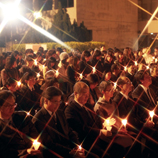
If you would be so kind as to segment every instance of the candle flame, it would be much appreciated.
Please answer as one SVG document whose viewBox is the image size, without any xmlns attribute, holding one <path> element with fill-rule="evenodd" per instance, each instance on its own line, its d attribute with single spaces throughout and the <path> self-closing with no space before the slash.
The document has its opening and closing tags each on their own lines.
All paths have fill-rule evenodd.
<svg viewBox="0 0 158 158">
<path fill-rule="evenodd" d="M 30 114 L 28 111 L 27 113 L 28 117 Z"/>
<path fill-rule="evenodd" d="M 34 63 L 36 66 L 37 64 L 37 60 L 35 58 Z"/>
<path fill-rule="evenodd" d="M 33 146 L 35 150 L 38 150 L 41 144 L 41 143 L 36 140 L 33 141 Z"/>
<path fill-rule="evenodd" d="M 157 63 L 157 57 L 155 60 L 155 63 Z"/>
<path fill-rule="evenodd" d="M 127 66 L 126 67 L 125 65 L 124 70 L 127 71 Z"/>
<path fill-rule="evenodd" d="M 59 76 L 59 72 L 60 71 L 56 70 L 56 74 L 55 74 L 57 78 Z"/>
<path fill-rule="evenodd" d="M 139 65 L 138 64 L 136 60 L 134 63 L 135 63 L 135 66 Z"/>
<path fill-rule="evenodd" d="M 149 66 L 146 66 L 146 69 L 149 69 Z"/>
<path fill-rule="evenodd" d="M 78 148 L 80 151 L 82 149 L 81 145 L 79 145 Z"/>
<path fill-rule="evenodd" d="M 92 71 L 93 71 L 94 74 L 96 72 L 96 68 L 94 66 Z"/>
<path fill-rule="evenodd" d="M 125 127 L 127 123 L 127 119 L 123 119 L 122 122 L 122 123 Z"/>
<path fill-rule="evenodd" d="M 18 80 L 17 85 L 20 86 L 21 84 L 20 80 L 19 82 Z"/>
<path fill-rule="evenodd" d="M 84 78 L 83 77 L 82 72 L 80 75 L 80 79 Z"/>
<path fill-rule="evenodd" d="M 155 111 L 150 111 L 149 113 L 150 117 L 153 117 L 155 113 L 153 112 Z"/>
<path fill-rule="evenodd" d="M 37 73 L 37 77 L 39 78 L 40 77 L 40 73 Z"/>
<path fill-rule="evenodd" d="M 114 87 L 116 90 L 117 87 L 117 83 L 115 81 L 114 83 Z"/>
</svg>

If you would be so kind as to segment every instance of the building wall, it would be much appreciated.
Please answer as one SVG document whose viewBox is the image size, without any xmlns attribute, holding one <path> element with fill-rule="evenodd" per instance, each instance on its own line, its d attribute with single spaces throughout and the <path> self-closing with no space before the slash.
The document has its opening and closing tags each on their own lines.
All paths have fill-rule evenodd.
<svg viewBox="0 0 158 158">
<path fill-rule="evenodd" d="M 113 47 L 115 46 L 121 48 L 125 47 L 127 46 L 132 47 L 137 38 L 137 34 L 138 26 L 137 28 L 138 16 L 138 11 L 137 7 L 136 7 L 126 0 L 77 0 L 77 20 L 78 24 L 84 21 L 85 25 L 88 29 L 92 30 L 93 34 L 93 40 L 96 41 L 105 41 L 108 45 L 109 47 Z M 133 0 L 136 2 L 137 4 L 137 0 Z"/>
</svg>

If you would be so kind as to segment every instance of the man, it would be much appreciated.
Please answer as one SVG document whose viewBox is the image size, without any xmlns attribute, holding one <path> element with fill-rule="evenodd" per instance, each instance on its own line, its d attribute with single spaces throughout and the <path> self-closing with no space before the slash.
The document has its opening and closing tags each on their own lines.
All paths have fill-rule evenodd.
<svg viewBox="0 0 158 158">
<path fill-rule="evenodd" d="M 149 111 L 155 110 L 156 115 L 158 112 L 157 113 L 156 103 L 157 105 L 156 95 L 154 91 L 149 87 L 152 83 L 152 81 L 151 77 L 147 71 L 140 70 L 142 71 L 138 71 L 135 75 L 136 80 L 140 83 L 135 89 L 132 93 L 132 96 L 134 100 L 135 100 L 137 104 L 136 106 L 137 110 L 137 114 L 141 121 L 146 122 L 149 116 Z"/>
<path fill-rule="evenodd" d="M 30 154 L 35 154 L 37 155 L 41 153 L 32 149 L 31 148 L 32 144 L 32 140 L 37 138 L 38 134 L 31 121 L 30 116 L 27 116 L 27 114 L 23 112 L 14 112 L 14 110 L 17 104 L 15 102 L 15 98 L 11 91 L 7 90 L 3 90 L 1 91 L 0 92 L 0 157 L 3 158 L 7 158 L 14 157 L 14 158 L 18 157 L 23 156 L 27 157 L 28 155 L 31 156 Z"/>
<path fill-rule="evenodd" d="M 117 78 L 118 78 L 120 73 L 120 69 L 118 65 L 117 64 L 113 64 L 111 67 L 112 76 L 111 77 L 111 81 L 116 82 Z"/>
<path fill-rule="evenodd" d="M 44 98 L 44 104 L 40 111 L 34 116 L 33 120 L 32 120 L 34 124 L 40 135 L 41 141 L 42 139 L 42 144 L 46 146 L 47 149 L 42 153 L 48 158 L 54 156 L 60 155 L 64 157 L 71 157 L 71 154 L 75 154 L 75 151 L 77 151 L 77 148 L 79 144 L 80 144 L 76 135 L 68 126 L 66 119 L 62 110 L 59 108 L 61 101 L 62 92 L 57 88 L 53 86 L 46 88 L 46 90 L 41 94 Z M 83 152 L 79 153 L 83 155 Z"/>
<path fill-rule="evenodd" d="M 78 133 L 79 138 L 80 142 L 83 142 L 82 146 L 89 151 L 90 147 L 94 153 L 101 157 L 104 155 L 104 150 L 105 152 L 106 148 L 111 140 L 112 139 L 107 136 L 112 136 L 112 135 L 111 131 L 108 131 L 104 129 L 99 129 L 99 128 L 96 124 L 97 119 L 96 115 L 93 110 L 90 110 L 86 104 L 89 97 L 89 89 L 88 85 L 83 82 L 79 81 L 81 82 L 77 82 L 74 86 L 74 99 L 66 108 L 65 112 L 66 118 L 71 128 Z M 108 150 L 108 153 L 110 153 L 112 157 L 116 157 L 122 156 L 123 158 L 123 150 L 122 146 L 114 142 L 111 145 L 110 150 Z"/>
</svg>

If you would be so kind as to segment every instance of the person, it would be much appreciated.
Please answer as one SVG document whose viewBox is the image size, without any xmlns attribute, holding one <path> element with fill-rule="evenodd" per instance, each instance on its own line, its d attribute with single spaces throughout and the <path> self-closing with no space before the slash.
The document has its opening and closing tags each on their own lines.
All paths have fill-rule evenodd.
<svg viewBox="0 0 158 158">
<path fill-rule="evenodd" d="M 42 94 L 44 98 L 44 104 L 40 111 L 33 117 L 32 121 L 34 124 L 39 133 L 41 133 L 40 136 L 43 145 L 44 145 L 49 149 L 53 151 L 53 152 L 52 152 L 48 150 L 44 150 L 43 153 L 47 158 L 51 157 L 55 157 L 56 156 L 52 153 L 54 152 L 60 155 L 60 156 L 67 157 L 71 157 L 71 153 L 76 153 L 72 151 L 75 151 L 80 143 L 79 142 L 77 136 L 69 127 L 66 121 L 63 111 L 59 109 L 62 93 L 59 89 L 53 86 L 49 86 Z"/>
<path fill-rule="evenodd" d="M 96 117 L 96 115 L 93 109 L 88 108 L 91 107 L 87 105 L 87 101 L 89 97 L 89 88 L 87 84 L 81 81 L 78 81 L 74 86 L 74 100 L 66 107 L 65 111 L 65 115 L 69 125 L 73 130 L 77 132 L 79 139 L 80 142 L 84 142 L 82 144 L 83 148 L 88 149 L 86 150 L 92 149 L 91 151 L 96 154 L 100 157 L 105 157 L 104 152 L 109 143 L 112 138 L 109 136 L 113 136 L 112 135 L 111 131 L 109 131 L 103 128 L 99 129 L 101 128 L 95 123 L 99 123 L 95 120 L 99 118 Z M 113 142 L 108 153 L 113 157 L 123 157 L 125 148 L 130 144 L 126 145 L 120 144 L 120 142 L 116 140 L 116 144 L 115 141 Z M 131 144 L 131 140 L 128 139 L 128 143 L 130 142 Z M 127 136 L 125 139 L 127 140 Z"/>
<path fill-rule="evenodd" d="M 33 156 L 38 158 L 42 156 L 39 150 L 35 151 L 32 147 L 31 149 L 32 144 L 32 140 L 37 139 L 38 135 L 37 131 L 31 121 L 31 120 L 30 116 L 27 116 L 27 114 L 23 112 L 14 112 L 14 110 L 17 104 L 15 102 L 15 97 L 11 91 L 7 90 L 4 90 L 0 91 L 0 157 L 2 158 L 6 158 L 15 157 L 13 158 L 20 157 L 33 157 Z"/>
<path fill-rule="evenodd" d="M 116 82 L 116 81 L 119 76 L 121 71 L 120 70 L 119 66 L 117 64 L 113 64 L 111 67 L 111 73 L 112 73 L 111 77 L 111 81 Z"/>
<path fill-rule="evenodd" d="M 115 89 L 113 85 L 110 81 L 102 81 L 99 86 L 99 88 L 101 92 L 103 95 L 103 97 L 100 97 L 94 107 L 94 111 L 100 116 L 106 119 L 106 118 L 111 117 L 115 118 L 116 122 L 115 124 L 119 129 L 121 126 L 121 122 L 118 118 L 119 116 L 119 112 L 117 106 L 114 102 L 113 103 L 111 99 L 113 96 L 113 92 L 114 94 Z M 103 120 L 101 120 L 102 122 L 103 124 Z"/>
<path fill-rule="evenodd" d="M 1 74 L 2 84 L 5 85 L 7 79 L 11 77 L 12 78 L 13 78 L 18 81 L 19 81 L 19 74 L 17 68 L 16 70 L 17 62 L 16 64 L 16 59 L 12 54 L 10 57 L 9 55 L 6 59 L 6 62 L 5 67 L 1 72 Z"/>
</svg>

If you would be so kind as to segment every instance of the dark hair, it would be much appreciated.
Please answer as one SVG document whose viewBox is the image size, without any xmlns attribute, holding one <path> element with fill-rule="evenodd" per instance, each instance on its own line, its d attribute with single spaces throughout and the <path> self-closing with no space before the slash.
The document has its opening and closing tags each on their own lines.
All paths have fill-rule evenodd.
<svg viewBox="0 0 158 158">
<path fill-rule="evenodd" d="M 126 81 L 124 79 L 128 78 L 124 76 L 120 76 L 117 81 L 117 85 L 120 86 L 118 85 L 122 85 L 126 84 Z"/>
<path fill-rule="evenodd" d="M 115 72 L 113 71 L 118 69 L 118 65 L 117 64 L 113 64 L 111 67 L 111 72 Z"/>
<path fill-rule="evenodd" d="M 96 59 L 96 57 L 101 56 L 101 51 L 99 50 L 95 50 L 97 51 L 94 51 L 93 55 L 93 59 Z"/>
<path fill-rule="evenodd" d="M 53 49 L 49 50 L 48 50 L 46 54 L 46 59 L 50 58 L 53 54 L 56 54 L 56 51 Z"/>
<path fill-rule="evenodd" d="M 16 58 L 12 55 L 11 55 L 7 57 L 6 60 L 5 69 L 9 69 L 13 66 L 15 61 L 16 61 Z"/>
<path fill-rule="evenodd" d="M 26 57 L 26 61 L 33 61 L 33 56 L 31 55 L 29 55 Z"/>
<path fill-rule="evenodd" d="M 141 70 L 137 72 L 134 77 L 135 77 L 135 79 L 139 82 L 141 82 L 139 81 L 144 79 L 144 74 L 148 71 Z"/>
<path fill-rule="evenodd" d="M 43 90 L 47 88 L 48 87 L 53 86 L 54 82 L 55 83 L 59 81 L 54 77 L 50 77 L 52 78 L 47 78 L 45 81 L 45 82 L 41 87 L 40 89 Z"/>
<path fill-rule="evenodd" d="M 99 83 L 99 78 L 97 74 L 88 74 L 86 79 L 88 80 L 90 84 L 97 83 Z"/>
<path fill-rule="evenodd" d="M 42 53 L 38 51 L 36 54 L 37 57 L 42 57 Z"/>
<path fill-rule="evenodd" d="M 10 85 L 15 83 L 16 81 L 12 78 L 8 78 L 5 84 L 6 87 L 6 85 L 10 86 Z"/>
<path fill-rule="evenodd" d="M 108 86 L 113 85 L 113 83 L 109 81 L 102 81 L 99 85 L 99 89 L 101 92 L 106 90 Z"/>
<path fill-rule="evenodd" d="M 42 94 L 43 97 L 49 100 L 50 100 L 55 96 L 62 96 L 63 94 L 61 90 L 53 86 L 51 86 L 47 88 Z"/>
<path fill-rule="evenodd" d="M 81 59 L 84 60 L 86 56 L 87 57 L 90 57 L 91 55 L 89 51 L 86 50 L 82 52 Z"/>
<path fill-rule="evenodd" d="M 34 53 L 32 49 L 26 49 L 25 54 L 27 55 L 29 53 L 35 54 Z"/>
<path fill-rule="evenodd" d="M 14 51 L 13 53 L 12 51 L 12 55 L 14 55 L 14 57 L 15 57 L 20 54 L 19 53 L 18 51 Z"/>
<path fill-rule="evenodd" d="M 10 97 L 10 96 L 14 97 L 15 100 L 15 97 L 13 93 L 9 90 L 1 90 L 0 93 L 0 107 L 5 103 L 6 99 Z"/>
<path fill-rule="evenodd" d="M 54 57 L 50 57 L 46 62 L 46 66 L 50 69 L 52 68 L 51 65 L 51 63 L 55 63 L 56 66 L 56 59 Z M 53 66 L 54 68 L 56 67 L 54 66 Z"/>
<path fill-rule="evenodd" d="M 27 72 L 23 75 L 21 80 L 23 84 L 27 84 L 24 82 L 27 80 L 28 81 L 31 77 L 35 77 L 36 76 L 34 72 L 32 71 L 28 71 L 30 72 Z"/>
</svg>

